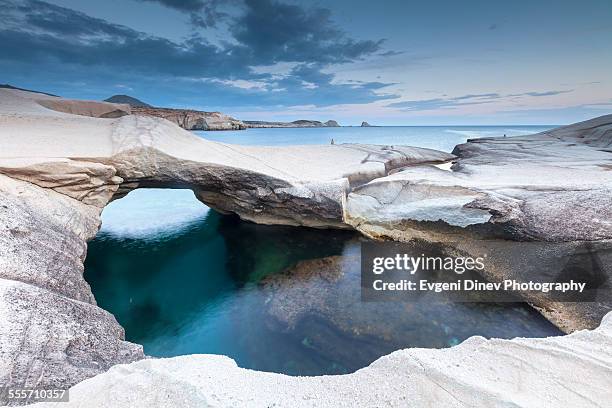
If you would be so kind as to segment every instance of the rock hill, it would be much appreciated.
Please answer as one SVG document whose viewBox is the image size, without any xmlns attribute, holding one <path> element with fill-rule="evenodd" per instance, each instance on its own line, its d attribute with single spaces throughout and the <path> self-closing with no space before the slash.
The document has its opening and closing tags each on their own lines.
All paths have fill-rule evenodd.
<svg viewBox="0 0 612 408">
<path fill-rule="evenodd" d="M 126 95 L 113 95 L 113 96 L 104 100 L 106 102 L 122 104 L 127 104 L 133 107 L 139 107 L 141 108 L 152 107 L 152 106 L 136 98 Z"/>
</svg>

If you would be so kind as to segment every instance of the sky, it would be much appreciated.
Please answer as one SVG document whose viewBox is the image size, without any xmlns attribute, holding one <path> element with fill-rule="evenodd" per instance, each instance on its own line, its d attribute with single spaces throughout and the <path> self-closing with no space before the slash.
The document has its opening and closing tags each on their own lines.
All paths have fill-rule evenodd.
<svg viewBox="0 0 612 408">
<path fill-rule="evenodd" d="M 344 125 L 359 125 L 362 121 L 382 125 L 463 125 L 564 124 L 612 113 L 612 0 L 463 1 L 449 0 L 330 0 L 308 1 L 284 0 L 55 0 L 0 0 L 0 82 L 72 98 L 100 100 L 115 94 L 128 94 L 156 106 L 222 111 L 244 120 L 334 119 Z"/>
</svg>

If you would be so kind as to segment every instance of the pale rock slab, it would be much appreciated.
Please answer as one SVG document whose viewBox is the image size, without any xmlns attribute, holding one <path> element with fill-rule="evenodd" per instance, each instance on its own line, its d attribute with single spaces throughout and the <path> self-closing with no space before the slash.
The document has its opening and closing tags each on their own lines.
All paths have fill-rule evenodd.
<svg viewBox="0 0 612 408">
<path fill-rule="evenodd" d="M 71 389 L 69 407 L 272 407 L 353 407 L 357 406 L 420 407 L 502 407 L 606 406 L 609 402 L 612 373 L 612 314 L 608 314 L 597 330 L 577 332 L 566 336 L 540 339 L 486 340 L 481 337 L 473 337 L 454 347 L 446 349 L 409 349 L 397 351 L 374 362 L 370 366 L 348 375 L 312 377 L 293 377 L 238 368 L 234 361 L 226 357 L 211 355 L 193 355 L 165 359 L 145 360 L 127 365 L 118 365 L 103 374 L 82 382 Z M 51 404 L 36 404 L 42 407 Z"/>
</svg>

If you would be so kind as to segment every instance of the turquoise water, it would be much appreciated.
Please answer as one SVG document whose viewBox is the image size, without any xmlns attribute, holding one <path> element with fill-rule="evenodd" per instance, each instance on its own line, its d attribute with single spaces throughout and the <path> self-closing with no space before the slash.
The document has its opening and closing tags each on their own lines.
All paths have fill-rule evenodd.
<svg viewBox="0 0 612 408">
<path fill-rule="evenodd" d="M 84 272 L 99 305 L 114 314 L 126 331 L 126 339 L 143 345 L 146 353 L 155 356 L 171 356 L 196 353 L 224 354 L 234 358 L 241 367 L 298 375 L 334 374 L 352 372 L 397 349 L 409 347 L 450 347 L 473 335 L 508 338 L 519 336 L 536 337 L 561 334 L 556 328 L 525 304 L 450 303 L 425 297 L 414 303 L 364 303 L 360 301 L 359 248 L 361 238 L 356 233 L 288 227 L 255 225 L 210 210 L 196 200 L 191 191 L 142 189 L 112 203 L 104 210 L 102 230 L 90 244 Z M 459 136 L 439 127 L 416 144 L 413 128 L 389 128 L 342 128 L 333 130 L 337 141 L 395 143 L 390 139 L 405 137 L 411 144 L 429 147 L 436 143 L 449 146 Z M 204 136 L 231 142 L 244 138 L 262 144 L 282 144 L 293 138 L 295 143 L 305 143 L 331 135 L 319 129 L 255 129 L 244 132 L 208 132 Z M 385 142 L 366 136 L 371 129 L 387 132 Z M 360 131 L 358 135 L 350 135 L 347 129 Z M 498 132 L 488 127 L 481 132 Z"/>
</svg>

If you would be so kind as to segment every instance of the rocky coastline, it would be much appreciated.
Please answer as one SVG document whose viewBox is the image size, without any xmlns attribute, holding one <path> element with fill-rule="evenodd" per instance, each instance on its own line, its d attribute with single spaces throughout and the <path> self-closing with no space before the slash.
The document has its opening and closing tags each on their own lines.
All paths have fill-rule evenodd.
<svg viewBox="0 0 612 408">
<path fill-rule="evenodd" d="M 185 109 L 159 108 L 151 107 L 132 107 L 131 111 L 133 115 L 151 116 L 165 119 L 170 121 L 182 128 L 188 130 L 212 131 L 235 130 L 243 130 L 248 127 L 241 121 L 220 112 L 208 112 Z"/>
<path fill-rule="evenodd" d="M 220 112 L 208 112 L 190 109 L 183 109 L 155 107 L 140 100 L 127 95 L 114 95 L 103 102 L 118 106 L 128 114 L 156 117 L 165 119 L 173 123 L 186 130 L 206 131 L 243 130 L 247 128 L 243 122 Z"/>
<path fill-rule="evenodd" d="M 244 121 L 247 128 L 300 128 L 323 127 L 340 127 L 337 121 L 331 120 L 324 122 L 313 120 L 298 120 L 290 122 L 281 122 L 259 121 Z"/>
<path fill-rule="evenodd" d="M 538 273 L 537 263 L 560 262 L 562 254 L 593 250 L 610 266 L 612 236 L 612 175 L 610 168 L 612 137 L 612 114 L 536 135 L 471 141 L 456 148 L 453 154 L 413 147 L 342 144 L 321 146 L 258 147 L 232 146 L 201 139 L 180 128 L 198 122 L 179 115 L 168 121 L 155 116 L 167 113 L 137 114 L 128 105 L 75 101 L 13 89 L 0 89 L 0 314 L 5 329 L 0 335 L 0 386 L 72 387 L 70 405 L 118 405 L 149 406 L 163 398 L 177 406 L 334 405 L 349 403 L 404 405 L 408 395 L 422 403 L 480 406 L 508 404 L 534 406 L 550 401 L 576 406 L 607 401 L 612 370 L 612 323 L 609 290 L 589 304 L 560 302 L 524 293 L 524 299 L 569 335 L 544 339 L 486 340 L 475 336 L 452 348 L 440 350 L 410 349 L 397 351 L 350 375 L 300 378 L 241 369 L 225 356 L 186 356 L 168 359 L 146 359 L 141 347 L 125 341 L 123 330 L 112 315 L 98 307 L 82 274 L 87 245 L 99 228 L 101 211 L 108 202 L 140 187 L 191 188 L 201 202 L 223 213 L 235 213 L 243 219 L 257 223 L 353 229 L 372 239 L 408 241 L 416 238 L 444 244 L 459 254 L 488 251 L 499 266 L 486 272 L 489 279 L 526 279 Z M 578 381 L 559 384 L 558 375 L 572 375 Z M 517 387 L 523 386 L 523 399 L 516 401 Z"/>
</svg>

